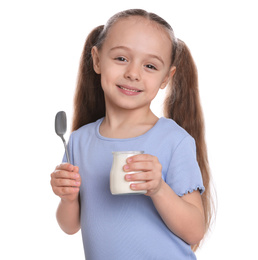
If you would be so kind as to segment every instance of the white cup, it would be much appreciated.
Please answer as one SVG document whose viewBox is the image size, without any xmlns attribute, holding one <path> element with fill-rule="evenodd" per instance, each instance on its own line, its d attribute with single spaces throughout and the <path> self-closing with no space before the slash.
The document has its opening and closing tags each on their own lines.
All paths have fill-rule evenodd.
<svg viewBox="0 0 258 260">
<path fill-rule="evenodd" d="M 125 175 L 135 173 L 140 171 L 129 172 L 125 172 L 123 169 L 124 165 L 126 165 L 126 159 L 131 156 L 145 153 L 142 151 L 123 151 L 119 152 L 112 152 L 113 156 L 113 162 L 110 174 L 110 190 L 113 195 L 126 194 L 143 194 L 147 193 L 147 190 L 139 190 L 135 191 L 130 188 L 131 183 L 142 183 L 145 181 L 141 181 L 129 182 L 125 180 Z"/>
</svg>

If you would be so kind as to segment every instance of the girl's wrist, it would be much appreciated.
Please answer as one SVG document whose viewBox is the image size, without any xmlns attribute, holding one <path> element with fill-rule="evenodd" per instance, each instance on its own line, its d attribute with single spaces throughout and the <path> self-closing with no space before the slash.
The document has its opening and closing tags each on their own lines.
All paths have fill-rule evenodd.
<svg viewBox="0 0 258 260">
<path fill-rule="evenodd" d="M 154 199 L 159 198 L 164 196 L 165 188 L 166 184 L 162 178 L 161 183 L 159 189 L 157 191 L 150 195 L 151 198 Z"/>
<path fill-rule="evenodd" d="M 78 203 L 78 197 L 72 200 L 71 200 L 65 198 L 61 198 L 61 203 L 66 205 L 70 205 Z"/>
</svg>

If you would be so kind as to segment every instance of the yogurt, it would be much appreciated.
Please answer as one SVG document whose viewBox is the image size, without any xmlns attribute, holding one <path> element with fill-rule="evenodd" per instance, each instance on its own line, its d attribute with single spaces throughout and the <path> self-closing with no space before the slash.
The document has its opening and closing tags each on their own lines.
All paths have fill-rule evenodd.
<svg viewBox="0 0 258 260">
<path fill-rule="evenodd" d="M 136 173 L 138 171 L 129 172 L 125 172 L 123 169 L 124 165 L 126 165 L 126 159 L 131 156 L 145 153 L 142 151 L 122 151 L 118 152 L 113 152 L 113 162 L 110 174 L 110 190 L 113 195 L 126 194 L 143 194 L 147 193 L 147 190 L 139 190 L 135 191 L 130 188 L 131 183 L 142 183 L 145 181 L 141 181 L 129 182 L 125 180 L 125 175 L 128 174 Z"/>
</svg>

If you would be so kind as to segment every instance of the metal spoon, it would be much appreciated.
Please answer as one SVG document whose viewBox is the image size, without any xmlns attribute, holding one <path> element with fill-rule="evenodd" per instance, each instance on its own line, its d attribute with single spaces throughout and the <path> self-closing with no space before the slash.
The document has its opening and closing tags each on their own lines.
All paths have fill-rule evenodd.
<svg viewBox="0 0 258 260">
<path fill-rule="evenodd" d="M 63 135 L 66 133 L 67 127 L 66 113 L 63 111 L 61 111 L 57 113 L 55 119 L 55 131 L 58 136 L 60 136 L 64 144 L 66 156 L 68 163 L 70 163 L 70 160 L 68 151 L 65 139 L 64 139 Z"/>
</svg>

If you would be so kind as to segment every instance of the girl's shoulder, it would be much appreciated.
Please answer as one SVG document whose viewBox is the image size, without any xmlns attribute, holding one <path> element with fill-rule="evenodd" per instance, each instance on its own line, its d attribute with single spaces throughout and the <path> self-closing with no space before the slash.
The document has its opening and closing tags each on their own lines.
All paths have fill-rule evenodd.
<svg viewBox="0 0 258 260">
<path fill-rule="evenodd" d="M 95 133 L 97 126 L 102 122 L 103 118 L 101 118 L 96 121 L 82 126 L 76 130 L 71 133 L 71 136 L 74 138 L 81 138 L 82 136 L 86 136 L 92 133 Z"/>
<path fill-rule="evenodd" d="M 173 136 L 173 138 L 178 137 L 176 138 L 183 139 L 188 136 L 190 136 L 188 132 L 183 128 L 177 124 L 174 120 L 169 118 L 161 117 L 159 120 L 159 129 L 158 131 L 162 134 L 168 136 Z"/>
<path fill-rule="evenodd" d="M 155 136 L 157 137 L 157 141 L 159 140 L 160 143 L 166 144 L 170 144 L 170 146 L 175 148 L 179 146 L 180 145 L 184 146 L 185 145 L 189 145 L 195 147 L 195 141 L 193 137 L 183 128 L 179 125 L 172 119 L 162 117 L 159 121 L 159 126 L 157 129 Z"/>
</svg>

